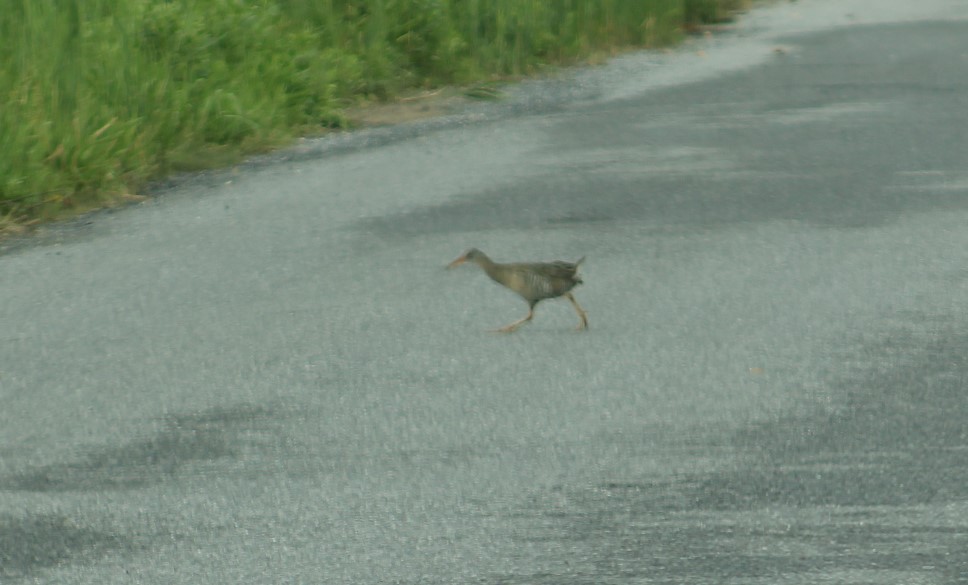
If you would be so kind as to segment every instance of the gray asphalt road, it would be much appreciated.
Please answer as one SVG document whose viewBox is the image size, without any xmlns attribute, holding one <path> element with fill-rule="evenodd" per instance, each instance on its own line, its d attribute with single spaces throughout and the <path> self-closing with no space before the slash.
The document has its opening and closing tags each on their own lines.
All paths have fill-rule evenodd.
<svg viewBox="0 0 968 585">
<path fill-rule="evenodd" d="M 232 171 L 183 179 L 149 203 L 59 227 L 0 256 L 0 577 L 2 583 L 402 583 L 566 584 L 649 583 L 968 583 L 968 4 L 949 1 L 802 0 L 756 11 L 729 32 L 692 42 L 668 55 L 628 55 L 605 67 L 516 88 L 508 101 L 440 121 L 313 142 Z M 514 260 L 588 257 L 577 297 L 590 313 L 591 330 L 576 334 L 574 313 L 565 301 L 542 304 L 533 322 L 511 337 L 485 333 L 524 314 L 525 305 L 472 268 L 446 272 L 443 266 L 469 245 Z"/>
</svg>

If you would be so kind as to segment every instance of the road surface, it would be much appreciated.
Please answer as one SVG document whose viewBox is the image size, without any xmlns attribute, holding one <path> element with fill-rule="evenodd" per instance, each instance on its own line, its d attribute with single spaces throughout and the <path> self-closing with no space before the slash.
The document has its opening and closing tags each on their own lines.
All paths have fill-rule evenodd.
<svg viewBox="0 0 968 585">
<path fill-rule="evenodd" d="M 968 4 L 955 1 L 803 0 L 755 10 L 734 27 L 667 53 L 628 54 L 607 65 L 513 88 L 506 102 L 481 105 L 449 118 L 313 141 L 231 170 L 179 179 L 147 203 L 53 227 L 26 243 L 8 244 L 0 263 L 0 577 L 3 583 L 129 584 L 266 583 L 289 584 L 968 583 Z M 472 245 L 501 260 L 587 259 L 576 296 L 590 314 L 591 330 L 576 334 L 574 312 L 564 301 L 542 303 L 534 321 L 509 337 L 485 332 L 523 315 L 527 306 L 472 267 L 446 272 L 446 263 Z"/>
</svg>

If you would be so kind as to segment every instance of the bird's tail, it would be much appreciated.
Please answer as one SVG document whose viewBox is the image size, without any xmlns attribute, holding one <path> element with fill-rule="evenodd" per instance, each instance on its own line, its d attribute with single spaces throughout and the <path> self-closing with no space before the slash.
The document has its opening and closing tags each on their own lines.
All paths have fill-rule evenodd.
<svg viewBox="0 0 968 585">
<path fill-rule="evenodd" d="M 577 260 L 574 264 L 576 268 L 576 269 L 583 263 L 586 258 L 587 257 L 583 256 Z"/>
</svg>

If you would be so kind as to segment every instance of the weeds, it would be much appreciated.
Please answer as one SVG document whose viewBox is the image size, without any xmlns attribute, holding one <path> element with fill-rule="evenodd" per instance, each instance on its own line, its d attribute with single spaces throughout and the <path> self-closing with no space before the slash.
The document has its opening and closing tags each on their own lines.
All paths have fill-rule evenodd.
<svg viewBox="0 0 968 585">
<path fill-rule="evenodd" d="M 8 224 L 111 203 L 139 189 L 146 181 L 172 171 L 227 163 L 243 155 L 286 143 L 294 136 L 345 125 L 341 110 L 361 100 L 387 100 L 405 89 L 434 87 L 444 84 L 477 84 L 471 93 L 496 77 L 529 73 L 547 63 L 573 61 L 594 52 L 625 46 L 653 46 L 674 42 L 690 24 L 721 19 L 739 0 L 340 0 L 6 0 L 0 19 L 0 219 Z"/>
</svg>

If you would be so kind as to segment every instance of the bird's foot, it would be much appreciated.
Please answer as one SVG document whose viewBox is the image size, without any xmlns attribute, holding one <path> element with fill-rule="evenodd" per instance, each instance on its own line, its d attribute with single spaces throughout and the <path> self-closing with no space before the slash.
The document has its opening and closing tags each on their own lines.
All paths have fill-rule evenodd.
<svg viewBox="0 0 968 585">
<path fill-rule="evenodd" d="M 503 327 L 496 329 L 490 330 L 490 332 L 495 333 L 508 334 L 512 333 L 518 329 L 519 325 L 511 325 Z"/>
</svg>

